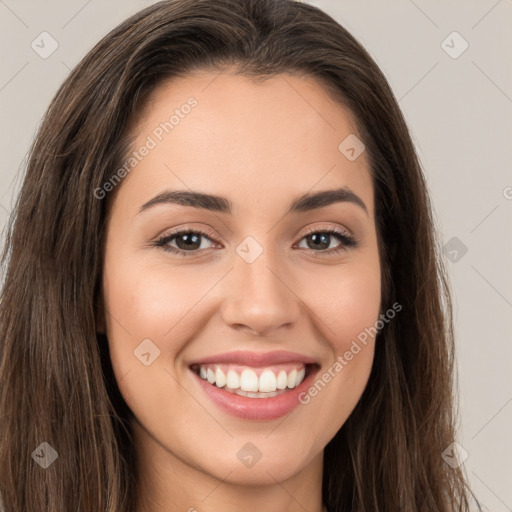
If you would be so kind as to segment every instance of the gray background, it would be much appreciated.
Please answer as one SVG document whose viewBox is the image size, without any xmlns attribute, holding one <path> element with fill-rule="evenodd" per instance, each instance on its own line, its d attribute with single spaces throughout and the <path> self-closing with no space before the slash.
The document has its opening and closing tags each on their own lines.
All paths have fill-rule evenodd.
<svg viewBox="0 0 512 512">
<path fill-rule="evenodd" d="M 512 0 L 428 2 L 424 0 L 369 1 L 311 0 L 313 4 L 328 12 L 350 31 L 369 51 L 388 78 L 406 118 L 423 165 L 432 197 L 438 226 L 447 249 L 445 254 L 454 293 L 459 372 L 461 427 L 457 441 L 468 454 L 464 467 L 477 494 L 487 509 L 496 512 L 512 511 L 512 381 L 510 377 L 512 357 L 511 329 L 512 307 L 512 217 L 511 133 L 512 129 L 512 76 L 510 62 L 512 44 Z M 4 226 L 21 182 L 24 157 L 48 103 L 69 72 L 99 39 L 129 15 L 154 2 L 139 0 L 56 0 L 41 2 L 23 0 L 0 0 L 1 53 L 0 100 L 1 115 L 0 228 Z M 45 30 L 59 44 L 54 53 L 44 59 L 30 47 L 33 41 L 44 51 L 51 49 L 51 39 L 40 40 Z M 465 41 L 470 46 L 459 56 Z"/>
</svg>

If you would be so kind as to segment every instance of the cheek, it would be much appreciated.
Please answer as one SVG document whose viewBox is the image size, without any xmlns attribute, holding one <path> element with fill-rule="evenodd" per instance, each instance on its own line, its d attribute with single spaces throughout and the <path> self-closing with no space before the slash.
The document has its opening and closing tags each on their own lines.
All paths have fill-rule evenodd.
<svg viewBox="0 0 512 512">
<path fill-rule="evenodd" d="M 195 271 L 192 266 L 188 268 L 172 269 L 160 262 L 156 263 L 143 258 L 116 258 L 112 250 L 112 257 L 106 259 L 104 268 L 103 289 L 106 312 L 106 322 L 112 365 L 120 386 L 141 372 L 147 376 L 146 368 L 136 356 L 150 352 L 149 360 L 153 360 L 154 354 L 158 355 L 150 365 L 151 369 L 161 371 L 174 369 L 178 361 L 180 352 L 197 330 L 205 313 L 202 300 L 218 278 Z M 156 378 L 158 372 L 150 371 L 151 378 Z M 130 379 L 122 379 L 130 372 Z"/>
<path fill-rule="evenodd" d="M 318 272 L 315 276 L 304 283 L 301 296 L 306 297 L 306 303 L 313 313 L 312 318 L 317 320 L 316 326 L 322 333 L 329 344 L 333 356 L 349 350 L 353 340 L 362 339 L 370 327 L 374 326 L 378 319 L 381 300 L 380 271 L 378 257 L 371 257 L 352 264 L 341 266 L 334 272 L 332 268 L 328 271 Z"/>
<path fill-rule="evenodd" d="M 179 340 L 187 338 L 182 330 L 186 322 L 181 320 L 190 308 L 190 301 L 184 298 L 188 284 L 181 279 L 179 272 L 174 273 L 173 279 L 164 278 L 162 270 L 134 258 L 116 258 L 112 250 L 112 258 L 105 261 L 103 284 L 103 290 L 106 312 L 106 329 L 112 366 L 122 396 L 138 419 L 152 414 L 155 421 L 155 411 L 161 411 L 163 403 L 169 399 L 169 390 L 174 387 L 174 382 L 168 372 L 172 370 L 174 360 L 181 347 Z"/>
<path fill-rule="evenodd" d="M 103 289 L 107 310 L 111 313 L 110 324 L 111 329 L 116 328 L 116 323 L 120 324 L 135 337 L 139 336 L 152 337 L 156 339 L 162 339 L 178 320 L 191 306 L 190 302 L 201 297 L 201 282 L 198 278 L 195 282 L 191 273 L 184 272 L 178 268 L 174 270 L 162 264 L 151 261 L 151 255 L 142 254 L 129 257 L 117 258 L 115 254 L 129 254 L 131 248 L 127 247 L 125 251 L 113 249 L 110 258 L 106 258 L 103 282 Z"/>
<path fill-rule="evenodd" d="M 307 304 L 312 313 L 311 318 L 316 319 L 316 327 L 324 339 L 331 356 L 323 365 L 307 393 L 301 399 L 309 413 L 304 416 L 329 426 L 325 433 L 325 439 L 329 439 L 346 420 L 358 402 L 366 386 L 373 364 L 376 329 L 381 300 L 380 267 L 377 252 L 371 254 L 367 254 L 349 264 L 341 266 L 334 273 L 332 267 L 329 273 L 318 273 L 313 280 L 307 282 L 302 290 L 302 296 L 307 297 Z"/>
<path fill-rule="evenodd" d="M 379 275 L 375 276 L 370 272 L 363 271 L 357 274 L 353 272 L 340 286 L 338 297 L 332 297 L 330 314 L 333 320 L 331 337 L 329 337 L 337 353 L 344 352 L 350 348 L 353 340 L 364 338 L 364 334 L 378 319 L 381 295 Z"/>
<path fill-rule="evenodd" d="M 103 293 L 105 306 L 106 326 L 108 337 L 112 364 L 117 377 L 121 377 L 139 363 L 136 358 L 134 352 L 143 341 L 148 339 L 155 343 L 158 350 L 153 349 L 153 357 L 159 351 L 163 351 L 160 345 L 161 333 L 170 328 L 172 321 L 172 310 L 167 308 L 167 314 L 164 314 L 167 304 L 162 299 L 160 290 L 163 286 L 151 278 L 150 274 L 134 258 L 119 258 L 115 256 L 123 252 L 112 250 L 105 260 L 103 279 Z M 168 288 L 169 296 L 168 301 L 172 300 L 173 290 Z"/>
</svg>

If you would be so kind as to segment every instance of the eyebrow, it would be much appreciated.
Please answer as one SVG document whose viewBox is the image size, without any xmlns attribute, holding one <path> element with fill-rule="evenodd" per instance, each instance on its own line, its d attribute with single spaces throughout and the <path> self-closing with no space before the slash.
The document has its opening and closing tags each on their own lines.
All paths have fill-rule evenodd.
<svg viewBox="0 0 512 512">
<path fill-rule="evenodd" d="M 139 213 L 159 204 L 177 204 L 217 212 L 231 214 L 233 209 L 231 201 L 225 197 L 192 191 L 178 190 L 171 191 L 167 190 L 159 194 L 147 202 L 140 208 Z M 304 194 L 294 199 L 291 204 L 287 213 L 296 213 L 305 212 L 325 207 L 337 203 L 351 203 L 360 207 L 368 215 L 368 211 L 365 204 L 362 199 L 347 187 Z"/>
</svg>

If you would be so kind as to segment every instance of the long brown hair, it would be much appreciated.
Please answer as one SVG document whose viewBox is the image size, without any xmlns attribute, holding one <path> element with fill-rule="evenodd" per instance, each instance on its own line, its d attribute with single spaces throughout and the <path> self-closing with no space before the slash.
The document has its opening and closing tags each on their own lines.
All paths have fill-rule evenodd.
<svg viewBox="0 0 512 512">
<path fill-rule="evenodd" d="M 236 64 L 240 73 L 254 78 L 289 72 L 315 76 L 338 102 L 348 107 L 355 116 L 371 165 L 382 272 L 382 310 L 397 302 L 404 308 L 378 335 L 373 366 L 367 387 L 354 411 L 324 450 L 323 499 L 330 512 L 468 511 L 472 494 L 461 466 L 453 468 L 442 459 L 442 452 L 454 441 L 456 433 L 456 396 L 454 392 L 454 351 L 451 298 L 425 180 L 403 117 L 387 81 L 365 49 L 337 22 L 314 6 L 289 0 L 173 0 L 156 3 L 129 18 L 103 38 L 70 74 L 52 100 L 30 152 L 24 181 L 9 223 L 2 261 L 6 273 L 0 304 L 0 492 L 8 512 L 99 512 L 127 512 L 134 511 L 136 482 L 128 409 L 120 394 L 111 368 L 107 339 L 95 331 L 95 320 L 101 292 L 103 238 L 109 205 L 94 194 L 122 164 L 129 148 L 129 128 L 154 88 L 165 79 L 185 75 L 193 69 L 218 70 Z M 34 451 L 52 453 L 44 441 L 58 454 L 57 462 L 44 469 L 34 462 Z"/>
</svg>

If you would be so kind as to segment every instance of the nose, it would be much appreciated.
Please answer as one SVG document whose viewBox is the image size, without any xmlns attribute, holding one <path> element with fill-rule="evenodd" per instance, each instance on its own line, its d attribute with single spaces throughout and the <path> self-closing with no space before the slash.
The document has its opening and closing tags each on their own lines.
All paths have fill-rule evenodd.
<svg viewBox="0 0 512 512">
<path fill-rule="evenodd" d="M 255 261 L 249 263 L 237 255 L 234 261 L 234 267 L 223 282 L 223 300 L 221 309 L 224 322 L 231 327 L 238 330 L 246 330 L 255 335 L 266 336 L 271 335 L 277 330 L 285 328 L 292 328 L 300 317 L 301 307 L 301 301 L 294 288 L 290 273 L 283 270 L 282 265 L 278 265 L 275 259 L 270 257 L 270 251 L 265 250 Z"/>
</svg>

